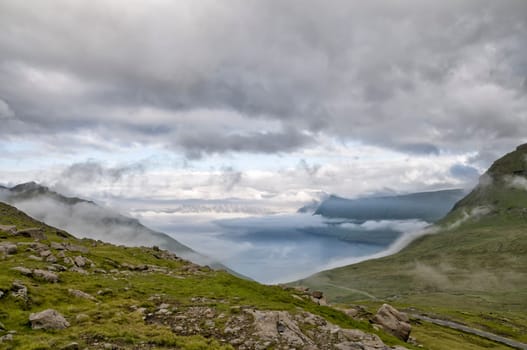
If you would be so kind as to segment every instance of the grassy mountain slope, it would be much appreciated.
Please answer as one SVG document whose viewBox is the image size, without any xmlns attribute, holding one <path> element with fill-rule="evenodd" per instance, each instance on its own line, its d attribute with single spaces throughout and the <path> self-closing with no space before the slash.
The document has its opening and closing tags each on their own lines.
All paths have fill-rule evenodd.
<svg viewBox="0 0 527 350">
<path fill-rule="evenodd" d="M 410 306 L 458 320 L 527 342 L 527 317 L 525 313 L 527 306 L 527 189 L 526 184 L 527 166 L 527 147 L 521 146 L 513 152 L 496 161 L 481 178 L 480 183 L 472 192 L 456 204 L 451 212 L 438 222 L 435 234 L 423 236 L 395 255 L 319 273 L 296 283 L 324 290 L 334 302 L 369 302 L 374 304 L 382 300 L 389 300 L 400 306 Z"/>
<path fill-rule="evenodd" d="M 123 244 L 128 246 L 155 245 L 173 252 L 187 259 L 199 264 L 206 264 L 215 268 L 226 269 L 223 265 L 195 251 L 164 233 L 155 231 L 141 224 L 138 220 L 124 216 L 109 209 L 99 206 L 94 202 L 74 197 L 68 197 L 33 182 L 29 182 L 9 188 L 0 189 L 0 199 L 23 210 L 34 217 L 51 225 L 68 231 L 78 236 L 95 239 L 99 239 L 116 244 Z"/>
<path fill-rule="evenodd" d="M 381 340 L 367 334 L 343 329 L 350 328 L 378 334 L 386 344 L 402 345 L 401 341 L 373 328 L 368 322 L 355 320 L 332 308 L 316 304 L 299 292 L 277 286 L 266 286 L 236 277 L 227 273 L 192 264 L 158 248 L 116 246 L 88 239 L 80 240 L 65 232 L 35 220 L 13 207 L 0 202 L 0 249 L 0 349 L 183 349 L 284 348 L 304 348 L 308 342 L 316 343 L 319 349 L 331 349 L 337 343 L 351 337 L 362 337 L 361 342 Z M 29 314 L 52 308 L 63 315 L 70 324 L 69 328 L 58 330 L 32 329 L 28 321 Z M 54 272 L 59 282 L 53 282 L 39 275 L 38 269 Z M 19 233 L 13 235 L 14 229 L 5 225 L 14 225 Z M 283 323 L 281 332 L 277 330 L 279 321 Z M 266 321 L 270 328 L 262 329 Z M 305 345 L 290 345 L 300 341 Z M 417 348 L 404 344 L 409 349 Z M 336 328 L 328 323 L 342 327 Z"/>
</svg>

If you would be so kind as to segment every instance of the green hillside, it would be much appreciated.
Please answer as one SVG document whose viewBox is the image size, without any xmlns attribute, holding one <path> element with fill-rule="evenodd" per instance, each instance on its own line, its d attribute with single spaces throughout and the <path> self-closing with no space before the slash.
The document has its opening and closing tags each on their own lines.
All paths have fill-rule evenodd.
<svg viewBox="0 0 527 350">
<path fill-rule="evenodd" d="M 480 183 L 470 194 L 456 204 L 452 211 L 436 225 L 431 234 L 423 236 L 395 255 L 322 272 L 295 283 L 323 290 L 333 302 L 376 304 L 382 301 L 389 301 L 396 305 L 416 308 L 422 311 L 456 320 L 526 342 L 527 338 L 527 241 L 527 184 L 527 146 L 520 146 L 513 152 L 496 161 L 481 178 Z"/>
<path fill-rule="evenodd" d="M 404 344 L 407 349 L 417 349 L 381 331 L 376 330 L 367 322 L 354 319 L 332 308 L 316 304 L 304 293 L 285 287 L 263 285 L 236 277 L 223 271 L 216 271 L 190 263 L 156 247 L 122 247 L 88 239 L 79 240 L 65 232 L 46 225 L 29 217 L 13 207 L 0 202 L 0 349 L 239 349 L 273 349 L 291 348 L 332 349 L 342 342 L 352 344 L 358 343 L 378 346 Z M 62 329 L 38 329 L 30 322 L 31 314 L 54 308 L 63 318 L 59 323 L 68 327 Z"/>
</svg>

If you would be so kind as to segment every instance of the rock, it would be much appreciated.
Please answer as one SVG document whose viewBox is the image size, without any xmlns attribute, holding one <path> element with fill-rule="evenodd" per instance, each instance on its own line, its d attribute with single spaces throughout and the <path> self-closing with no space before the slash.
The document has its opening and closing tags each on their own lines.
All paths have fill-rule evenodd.
<svg viewBox="0 0 527 350">
<path fill-rule="evenodd" d="M 79 252 L 85 254 L 89 253 L 89 249 L 83 246 L 69 244 L 69 243 L 65 245 L 65 249 L 72 252 Z"/>
<path fill-rule="evenodd" d="M 75 265 L 82 268 L 89 264 L 91 264 L 91 261 L 88 259 L 84 257 L 80 256 L 75 256 L 73 260 Z"/>
<path fill-rule="evenodd" d="M 254 332 L 262 342 L 270 341 L 271 342 L 277 342 L 280 338 L 280 341 L 286 343 L 289 347 L 300 348 L 305 348 L 309 345 L 315 345 L 312 340 L 302 333 L 297 323 L 294 321 L 289 313 L 284 311 L 265 311 L 254 310 L 248 311 L 254 318 Z"/>
<path fill-rule="evenodd" d="M 33 276 L 36 278 L 43 280 L 47 282 L 56 283 L 60 280 L 59 279 L 58 275 L 52 272 L 44 270 L 39 269 L 35 269 L 34 271 L 33 269 Z"/>
<path fill-rule="evenodd" d="M 85 266 L 87 262 L 86 261 L 82 256 L 75 256 L 73 260 L 76 266 L 81 267 L 81 268 Z"/>
<path fill-rule="evenodd" d="M 411 331 L 411 327 L 408 316 L 404 313 L 400 312 L 389 304 L 383 304 L 379 309 L 376 314 L 372 319 L 371 322 L 380 326 L 386 331 L 392 334 L 402 340 L 407 341 L 409 337 Z"/>
<path fill-rule="evenodd" d="M 5 328 L 4 324 L 0 322 L 0 330 L 4 331 L 5 329 Z"/>
<path fill-rule="evenodd" d="M 27 296 L 28 292 L 27 288 L 25 285 L 18 281 L 16 281 L 12 283 L 12 289 L 11 287 L 12 293 L 12 295 L 16 298 L 20 298 L 26 300 L 27 300 Z"/>
<path fill-rule="evenodd" d="M 18 250 L 16 244 L 8 243 L 2 243 L 0 246 L 0 251 L 2 251 L 6 254 L 10 255 L 12 254 L 16 254 Z"/>
<path fill-rule="evenodd" d="M 68 269 L 64 266 L 59 264 L 54 263 L 54 264 L 51 265 L 59 271 L 65 271 Z"/>
<path fill-rule="evenodd" d="M 42 228 L 28 228 L 16 231 L 15 235 L 31 238 L 38 240 L 46 240 L 47 238 Z"/>
<path fill-rule="evenodd" d="M 32 271 L 31 269 L 19 266 L 15 267 L 10 270 L 16 271 L 20 273 L 25 276 L 30 276 L 32 275 Z"/>
<path fill-rule="evenodd" d="M 70 289 L 68 290 L 69 294 L 70 294 L 76 297 L 87 299 L 92 301 L 96 301 L 96 298 L 89 294 L 79 290 Z"/>
<path fill-rule="evenodd" d="M 48 309 L 38 313 L 34 313 L 30 314 L 29 319 L 32 329 L 43 329 L 47 330 L 54 329 L 62 329 L 66 328 L 70 326 L 69 322 L 59 313 L 55 310 L 51 309 Z"/>
<path fill-rule="evenodd" d="M 13 335 L 11 334 L 7 334 L 1 337 L 0 338 L 0 343 L 11 341 L 13 341 Z"/>
<path fill-rule="evenodd" d="M 78 343 L 77 342 L 73 342 L 61 348 L 61 350 L 79 350 L 80 348 Z"/>
<path fill-rule="evenodd" d="M 53 255 L 49 255 L 48 257 L 47 255 L 46 262 L 55 263 L 59 260 Z"/>
<path fill-rule="evenodd" d="M 16 226 L 12 225 L 0 225 L 0 232 L 3 232 L 11 234 L 15 234 L 16 230 Z"/>
<path fill-rule="evenodd" d="M 49 256 L 53 253 L 49 250 L 43 250 L 42 252 L 41 250 L 39 255 L 44 258 Z"/>
<path fill-rule="evenodd" d="M 57 257 L 63 259 L 66 257 L 66 256 L 64 252 L 65 251 L 60 251 L 57 253 Z"/>
<path fill-rule="evenodd" d="M 74 272 L 81 274 L 87 275 L 88 273 L 87 271 L 81 268 L 75 266 L 71 268 L 70 267 L 69 271 Z"/>
<path fill-rule="evenodd" d="M 62 243 L 55 242 L 51 242 L 50 246 L 52 249 L 59 250 L 64 250 L 66 249 Z"/>
<path fill-rule="evenodd" d="M 312 297 L 316 299 L 322 299 L 324 297 L 323 292 L 319 291 L 313 291 L 311 294 Z"/>
<path fill-rule="evenodd" d="M 32 260 L 38 261 L 42 261 L 43 259 L 40 257 L 33 255 L 29 255 L 28 258 Z"/>
</svg>

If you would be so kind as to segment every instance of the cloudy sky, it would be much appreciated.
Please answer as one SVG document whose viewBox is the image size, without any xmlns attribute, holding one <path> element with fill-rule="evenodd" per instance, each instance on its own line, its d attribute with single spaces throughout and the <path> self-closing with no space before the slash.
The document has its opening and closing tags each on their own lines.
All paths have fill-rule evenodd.
<svg viewBox="0 0 527 350">
<path fill-rule="evenodd" d="M 0 0 L 0 183 L 8 185 L 33 179 L 65 192 L 110 202 L 139 201 L 203 200 L 216 206 L 228 201 L 264 202 L 275 211 L 287 211 L 329 192 L 350 197 L 375 193 L 404 192 L 470 186 L 492 160 L 527 140 L 527 2 L 523 0 L 428 0 L 222 1 L 115 0 L 95 1 L 56 0 L 40 1 Z"/>
</svg>

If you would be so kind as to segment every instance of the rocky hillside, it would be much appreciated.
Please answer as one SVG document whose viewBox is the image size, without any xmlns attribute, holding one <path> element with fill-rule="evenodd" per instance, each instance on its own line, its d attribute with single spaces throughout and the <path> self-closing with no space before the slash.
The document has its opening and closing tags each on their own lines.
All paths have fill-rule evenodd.
<svg viewBox="0 0 527 350">
<path fill-rule="evenodd" d="M 0 349 L 280 349 L 393 349 L 416 348 L 381 330 L 384 326 L 372 326 L 369 322 L 352 318 L 341 311 L 322 305 L 323 294 L 276 286 L 266 286 L 183 260 L 173 253 L 154 247 L 133 248 L 113 245 L 90 239 L 77 239 L 65 231 L 48 226 L 27 216 L 13 207 L 0 202 Z M 392 325 L 408 320 L 385 308 L 379 317 L 388 317 Z M 409 324 L 402 328 L 403 333 L 387 328 L 403 340 L 408 338 Z"/>
</svg>

